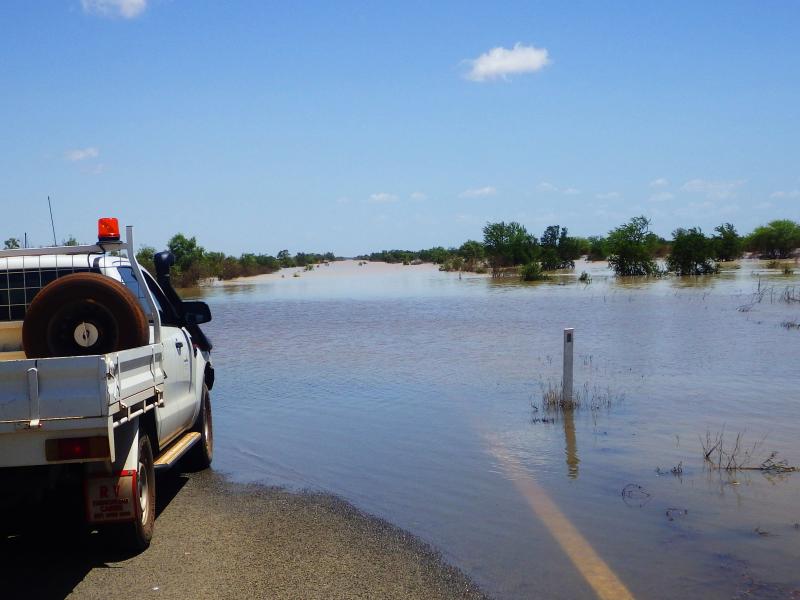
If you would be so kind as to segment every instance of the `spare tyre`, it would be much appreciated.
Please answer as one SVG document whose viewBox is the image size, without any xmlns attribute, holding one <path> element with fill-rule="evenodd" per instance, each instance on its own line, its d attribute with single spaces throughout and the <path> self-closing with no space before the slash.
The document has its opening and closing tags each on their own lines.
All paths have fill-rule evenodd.
<svg viewBox="0 0 800 600">
<path fill-rule="evenodd" d="M 95 273 L 77 273 L 64 276 L 50 283 L 37 294 L 28 308 L 23 324 L 23 348 L 28 358 L 41 358 L 103 354 L 149 344 L 149 321 L 134 295 L 121 283 L 107 276 Z"/>
</svg>

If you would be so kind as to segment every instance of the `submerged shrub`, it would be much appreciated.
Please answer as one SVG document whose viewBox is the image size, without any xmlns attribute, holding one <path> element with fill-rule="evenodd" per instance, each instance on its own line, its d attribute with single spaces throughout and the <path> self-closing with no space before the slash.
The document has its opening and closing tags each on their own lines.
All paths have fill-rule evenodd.
<svg viewBox="0 0 800 600">
<path fill-rule="evenodd" d="M 540 264 L 537 262 L 531 262 L 524 265 L 520 268 L 520 281 L 538 281 L 545 280 L 549 278 L 543 271 Z"/>
<path fill-rule="evenodd" d="M 762 258 L 786 258 L 790 256 L 792 251 L 800 246 L 800 224 L 791 220 L 784 219 L 782 220 L 775 220 L 764 226 L 759 226 L 747 237 L 746 244 L 749 251 L 757 252 Z"/>
<path fill-rule="evenodd" d="M 608 263 L 618 276 L 640 276 L 659 275 L 660 271 L 654 259 L 655 253 L 659 246 L 659 240 L 657 235 L 650 231 L 649 227 L 650 221 L 644 216 L 632 218 L 629 222 L 620 226 L 609 232 L 606 242 L 606 246 L 608 253 Z"/>
<path fill-rule="evenodd" d="M 718 268 L 713 261 L 715 253 L 713 241 L 704 235 L 699 227 L 687 229 L 679 228 L 673 232 L 673 240 L 671 252 L 667 259 L 668 270 L 680 275 L 694 275 L 714 273 L 718 272 Z"/>
<path fill-rule="evenodd" d="M 589 242 L 589 251 L 587 257 L 589 261 L 597 261 L 606 260 L 608 255 L 607 242 L 605 238 L 597 236 L 590 236 L 587 241 Z"/>
<path fill-rule="evenodd" d="M 731 223 L 724 223 L 714 228 L 717 235 L 713 237 L 714 258 L 719 261 L 730 261 L 738 259 L 742 254 L 744 241 Z"/>
</svg>

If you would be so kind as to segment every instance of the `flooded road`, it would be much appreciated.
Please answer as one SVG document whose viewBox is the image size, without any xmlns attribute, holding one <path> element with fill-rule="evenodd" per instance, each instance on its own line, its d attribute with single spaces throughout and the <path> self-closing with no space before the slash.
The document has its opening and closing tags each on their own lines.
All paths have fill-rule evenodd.
<svg viewBox="0 0 800 600">
<path fill-rule="evenodd" d="M 793 465 L 800 465 L 799 406 L 800 331 L 781 324 L 800 320 L 800 306 L 779 301 L 779 292 L 800 278 L 762 269 L 764 264 L 747 260 L 717 276 L 616 282 L 601 263 L 578 263 L 575 273 L 536 285 L 494 281 L 484 276 L 439 272 L 431 265 L 407 266 L 346 261 L 292 276 L 294 270 L 202 290 L 215 318 L 206 328 L 215 343 L 215 468 L 236 480 L 331 492 L 420 536 L 497 598 L 572 598 L 621 597 L 620 588 L 636 598 L 794 597 L 800 587 L 800 474 L 724 473 L 704 466 L 702 442 L 724 430 L 727 448 L 741 432 L 747 448 L 760 441 L 750 461 L 757 466 L 774 451 Z M 551 414 L 542 405 L 542 388 L 560 381 L 562 328 L 575 327 L 575 386 L 585 397 L 584 407 L 571 415 Z M 592 275 L 592 284 L 578 284 L 576 277 L 584 269 Z"/>
</svg>

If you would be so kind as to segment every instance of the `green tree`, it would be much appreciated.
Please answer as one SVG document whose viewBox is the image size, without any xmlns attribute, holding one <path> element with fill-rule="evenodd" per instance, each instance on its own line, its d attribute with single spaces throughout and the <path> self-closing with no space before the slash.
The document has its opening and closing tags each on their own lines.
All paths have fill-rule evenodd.
<svg viewBox="0 0 800 600">
<path fill-rule="evenodd" d="M 759 226 L 748 236 L 746 245 L 749 251 L 758 252 L 761 257 L 775 259 L 788 257 L 794 249 L 800 247 L 800 225 L 793 221 L 786 219 L 773 221 L 764 226 Z"/>
<path fill-rule="evenodd" d="M 474 270 L 479 267 L 486 257 L 486 250 L 483 244 L 474 240 L 468 240 L 461 245 L 458 250 L 458 254 L 465 260 L 465 268 L 468 270 Z"/>
<path fill-rule="evenodd" d="M 189 268 L 202 262 L 205 251 L 202 247 L 198 245 L 195 237 L 187 238 L 183 234 L 179 233 L 173 236 L 168 242 L 167 246 L 172 253 L 175 259 L 175 266 L 182 272 L 187 272 Z"/>
<path fill-rule="evenodd" d="M 493 274 L 497 276 L 503 267 L 522 265 L 532 262 L 538 257 L 538 247 L 536 238 L 527 232 L 524 226 L 516 222 L 489 223 L 483 228 L 484 238 L 484 244 L 489 261 L 493 269 Z"/>
<path fill-rule="evenodd" d="M 276 257 L 269 255 L 260 254 L 256 256 L 256 260 L 260 271 L 265 273 L 274 272 L 280 269 L 280 264 Z"/>
<path fill-rule="evenodd" d="M 224 263 L 227 258 L 225 254 L 221 252 L 209 251 L 205 251 L 203 257 L 203 270 L 206 277 L 219 278 L 223 278 L 223 267 Z"/>
<path fill-rule="evenodd" d="M 77 240 L 73 235 L 69 235 L 67 238 L 62 240 L 62 246 L 77 246 L 79 245 Z"/>
<path fill-rule="evenodd" d="M 558 252 L 561 263 L 561 268 L 574 268 L 574 260 L 579 259 L 581 254 L 580 243 L 578 238 L 568 236 L 568 231 L 566 227 L 562 227 L 558 244 Z"/>
<path fill-rule="evenodd" d="M 4 241 L 4 249 L 8 250 L 9 249 L 18 249 L 21 247 L 20 240 L 17 238 L 12 237 Z"/>
<path fill-rule="evenodd" d="M 289 253 L 288 249 L 284 249 L 279 251 L 277 255 L 277 259 L 283 268 L 287 268 L 295 266 L 294 260 Z"/>
<path fill-rule="evenodd" d="M 199 246 L 195 237 L 188 238 L 179 232 L 168 241 L 167 246 L 175 258 L 175 263 L 173 267 L 173 279 L 177 286 L 186 287 L 195 285 L 199 280 L 215 276 L 210 269 L 205 257 L 205 251 L 203 247 Z"/>
<path fill-rule="evenodd" d="M 579 258 L 581 256 L 589 255 L 591 251 L 591 243 L 589 238 L 579 237 L 574 238 L 578 254 L 577 254 L 576 258 Z"/>
<path fill-rule="evenodd" d="M 418 259 L 424 262 L 431 262 L 437 264 L 443 264 L 453 257 L 451 251 L 441 246 L 433 247 L 434 248 L 420 250 L 419 252 L 411 253 L 414 256 L 408 256 L 408 255 L 401 257 L 405 261 Z"/>
<path fill-rule="evenodd" d="M 567 228 L 556 225 L 551 225 L 546 228 L 540 240 L 540 260 L 542 269 L 547 270 L 574 268 L 574 260 L 580 257 L 580 244 L 577 238 L 569 237 Z"/>
<path fill-rule="evenodd" d="M 298 252 L 293 259 L 295 266 L 304 267 L 309 264 L 313 264 L 313 256 L 302 252 Z"/>
<path fill-rule="evenodd" d="M 629 222 L 618 227 L 609 232 L 607 239 L 608 259 L 609 266 L 620 276 L 638 276 L 659 274 L 659 270 L 654 258 L 659 242 L 658 236 L 649 230 L 650 221 L 645 216 L 633 217 Z"/>
<path fill-rule="evenodd" d="M 743 250 L 743 240 L 731 223 L 724 223 L 714 228 L 717 233 L 712 239 L 713 240 L 714 256 L 717 261 L 729 261 L 738 259 L 741 255 Z"/>
<path fill-rule="evenodd" d="M 715 254 L 714 241 L 704 235 L 700 228 L 692 228 L 688 229 L 680 228 L 674 231 L 671 252 L 667 259 L 668 270 L 680 275 L 695 275 L 713 273 L 719 271 L 712 260 Z"/>
<path fill-rule="evenodd" d="M 258 262 L 255 254 L 251 253 L 245 253 L 240 256 L 239 260 L 239 264 L 241 268 L 244 275 L 255 275 L 258 271 Z"/>
<path fill-rule="evenodd" d="M 605 238 L 598 236 L 590 236 L 587 241 L 589 243 L 588 260 L 595 261 L 606 260 L 608 255 L 607 242 Z"/>
<path fill-rule="evenodd" d="M 146 270 L 152 274 L 155 274 L 155 267 L 153 257 L 156 252 L 155 248 L 151 246 L 142 246 L 136 253 L 135 257 L 137 262 Z"/>
</svg>

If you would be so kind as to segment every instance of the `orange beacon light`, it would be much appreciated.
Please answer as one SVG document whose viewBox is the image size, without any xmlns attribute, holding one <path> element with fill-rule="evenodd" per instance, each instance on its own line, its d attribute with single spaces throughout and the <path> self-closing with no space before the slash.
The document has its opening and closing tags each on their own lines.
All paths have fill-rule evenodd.
<svg viewBox="0 0 800 600">
<path fill-rule="evenodd" d="M 118 219 L 113 217 L 108 217 L 98 219 L 98 241 L 120 241 L 120 233 Z"/>
</svg>

